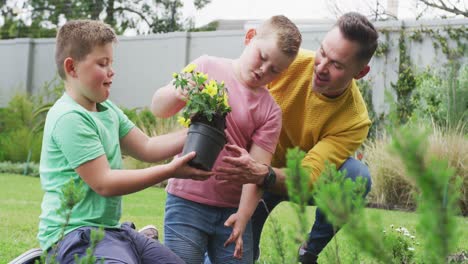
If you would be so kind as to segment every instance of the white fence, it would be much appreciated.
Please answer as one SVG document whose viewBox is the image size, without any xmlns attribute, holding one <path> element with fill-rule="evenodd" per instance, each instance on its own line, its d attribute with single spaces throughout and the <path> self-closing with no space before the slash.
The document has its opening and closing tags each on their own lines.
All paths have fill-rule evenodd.
<svg viewBox="0 0 468 264">
<path fill-rule="evenodd" d="M 215 31 L 211 32 L 197 32 L 191 33 L 181 32 L 133 37 L 119 37 L 119 41 L 114 50 L 114 68 L 116 72 L 111 92 L 111 99 L 118 104 L 127 107 L 144 107 L 150 105 L 152 95 L 156 89 L 164 85 L 170 81 L 172 72 L 178 71 L 189 62 L 199 56 L 205 54 L 230 58 L 235 58 L 239 56 L 243 48 L 244 31 Z M 14 94 L 18 92 L 29 92 L 34 94 L 41 90 L 45 82 L 52 80 L 57 77 L 54 59 L 55 39 L 13 39 L 0 41 L 0 107 L 6 105 Z M 447 36 L 445 29 L 450 26 L 464 29 L 464 34 L 460 38 L 461 44 L 465 46 L 465 54 L 458 59 L 467 63 L 466 49 L 468 19 L 457 19 L 455 20 L 402 21 L 376 22 L 376 26 L 382 33 L 379 40 L 388 44 L 388 51 L 382 56 L 375 56 L 371 62 L 371 73 L 365 78 L 373 83 L 373 95 L 374 109 L 378 112 L 385 111 L 384 91 L 391 88 L 390 84 L 396 82 L 398 75 L 399 51 L 398 41 L 400 37 L 400 31 L 403 27 L 408 35 L 422 29 L 428 29 L 439 30 L 441 35 L 447 39 L 451 48 L 455 47 L 455 41 Z M 414 64 L 420 69 L 427 67 L 443 67 L 447 60 L 441 49 L 433 47 L 435 41 L 430 35 L 422 34 L 422 41 L 407 40 L 409 54 Z M 303 48 L 316 50 L 322 38 L 332 25 L 323 23 L 301 29 L 303 37 Z"/>
</svg>

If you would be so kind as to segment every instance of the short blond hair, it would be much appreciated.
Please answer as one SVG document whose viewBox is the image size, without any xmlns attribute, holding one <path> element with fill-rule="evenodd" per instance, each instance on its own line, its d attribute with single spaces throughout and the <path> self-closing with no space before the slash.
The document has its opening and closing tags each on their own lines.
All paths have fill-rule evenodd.
<svg viewBox="0 0 468 264">
<path fill-rule="evenodd" d="M 113 29 L 109 25 L 97 20 L 72 20 L 63 25 L 59 30 L 57 34 L 56 41 L 55 60 L 60 77 L 65 80 L 66 78 L 65 71 L 63 65 L 64 61 L 67 57 L 71 57 L 73 60 L 80 61 L 84 59 L 88 54 L 92 52 L 93 48 L 97 46 L 101 46 L 109 43 L 116 42 L 116 35 Z"/>
<path fill-rule="evenodd" d="M 296 56 L 299 50 L 302 40 L 302 36 L 299 30 L 295 24 L 289 19 L 283 15 L 277 15 L 273 16 L 267 20 L 258 28 L 257 33 L 257 37 L 263 38 L 269 36 L 273 33 L 277 36 L 277 45 L 280 50 L 285 54 L 292 57 Z"/>
</svg>

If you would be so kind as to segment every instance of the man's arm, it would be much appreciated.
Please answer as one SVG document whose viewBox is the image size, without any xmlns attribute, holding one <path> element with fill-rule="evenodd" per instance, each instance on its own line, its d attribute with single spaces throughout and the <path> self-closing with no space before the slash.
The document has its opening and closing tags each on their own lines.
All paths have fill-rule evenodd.
<svg viewBox="0 0 468 264">
<path fill-rule="evenodd" d="M 338 134 L 328 136 L 319 141 L 313 148 L 308 151 L 302 162 L 302 166 L 310 168 L 311 172 L 310 177 L 310 184 L 315 183 L 325 166 L 325 162 L 328 161 L 335 165 L 339 169 L 343 163 L 359 148 L 367 136 L 368 130 L 368 125 L 359 127 L 341 132 Z"/>
<path fill-rule="evenodd" d="M 236 156 L 228 156 L 223 158 L 223 161 L 231 165 L 228 167 L 218 167 L 215 172 L 217 180 L 227 180 L 239 183 L 246 184 L 250 183 L 262 186 L 265 179 L 268 173 L 268 163 L 263 163 L 256 160 L 246 151 L 239 147 L 234 145 L 226 145 L 227 150 L 238 153 Z M 285 175 L 283 168 L 272 168 L 276 174 L 276 183 L 268 190 L 280 194 L 286 194 Z"/>
<path fill-rule="evenodd" d="M 366 138 L 368 130 L 368 126 L 364 126 L 352 130 L 344 131 L 338 135 L 330 136 L 321 140 L 307 153 L 302 163 L 302 165 L 311 168 L 310 180 L 310 184 L 314 183 L 322 172 L 326 159 L 340 167 L 345 160 L 353 154 Z M 254 160 L 249 154 L 245 152 L 241 156 L 235 157 L 224 157 L 223 161 L 233 166 L 231 167 L 219 167 L 216 171 L 216 179 L 223 180 L 235 181 L 243 183 L 250 183 L 261 184 L 263 181 L 267 172 L 266 166 Z M 286 176 L 284 168 L 273 168 L 276 174 L 276 183 L 269 191 L 279 194 L 287 194 L 287 190 L 285 182 Z"/>
</svg>

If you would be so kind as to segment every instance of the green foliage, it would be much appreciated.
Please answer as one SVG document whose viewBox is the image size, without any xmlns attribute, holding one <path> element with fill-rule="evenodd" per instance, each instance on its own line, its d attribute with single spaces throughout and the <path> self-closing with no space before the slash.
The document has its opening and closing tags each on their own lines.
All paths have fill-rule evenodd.
<svg viewBox="0 0 468 264">
<path fill-rule="evenodd" d="M 17 7 L 13 8 L 6 5 L 0 10 L 5 22 L 0 29 L 0 36 L 3 38 L 28 37 L 32 38 L 43 37 L 54 37 L 62 19 L 68 21 L 74 19 L 91 19 L 96 20 L 101 19 L 113 27 L 118 34 L 121 34 L 128 29 L 134 30 L 139 34 L 155 33 L 179 31 L 184 30 L 185 26 L 181 16 L 181 9 L 184 5 L 183 1 L 179 0 L 157 0 L 152 2 L 133 0 L 128 1 L 118 0 L 85 1 L 81 0 L 59 0 L 55 1 L 39 0 L 32 0 L 25 2 L 21 8 Z M 196 9 L 201 9 L 212 1 L 210 0 L 195 0 L 194 2 Z M 20 19 L 18 15 L 23 12 L 29 12 L 31 21 L 26 24 L 24 20 Z"/>
<path fill-rule="evenodd" d="M 19 93 L 14 96 L 5 108 L 0 108 L 0 162 L 5 160 L 15 162 L 33 161 L 38 162 L 40 158 L 43 128 L 46 115 L 52 104 L 56 100 L 63 94 L 64 88 L 63 82 L 57 82 L 57 78 L 48 82 L 47 81 L 37 95 L 31 95 L 24 93 Z"/>
<path fill-rule="evenodd" d="M 56 28 L 49 28 L 45 27 L 41 21 L 32 21 L 31 25 L 26 25 L 23 21 L 18 19 L 16 15 L 11 13 L 6 15 L 5 11 L 3 15 L 4 21 L 3 25 L 0 28 L 0 39 L 23 38 L 27 37 L 30 38 L 52 38 L 56 36 Z"/>
<path fill-rule="evenodd" d="M 134 108 L 130 109 L 120 106 L 125 115 L 138 127 L 149 136 L 153 136 L 157 135 L 166 134 L 175 130 L 180 129 L 180 126 L 178 125 L 175 117 L 167 118 L 159 118 L 155 117 L 152 113 L 147 107 L 141 108 Z"/>
<path fill-rule="evenodd" d="M 420 217 L 419 231 L 424 241 L 424 246 L 425 250 L 424 259 L 428 263 L 443 263 L 453 249 L 457 239 L 456 232 L 456 223 L 455 216 L 458 211 L 457 205 L 460 181 L 451 182 L 450 180 L 453 176 L 453 169 L 449 167 L 447 162 L 443 160 L 430 159 L 429 162 L 426 158 L 427 146 L 427 133 L 422 133 L 411 126 L 407 126 L 398 131 L 394 136 L 393 149 L 402 159 L 409 174 L 414 180 L 419 188 L 420 194 L 418 198 L 418 210 Z"/>
<path fill-rule="evenodd" d="M 12 98 L 7 107 L 1 110 L 1 112 L 5 113 L 0 116 L 0 156 L 1 160 L 8 160 L 14 162 L 23 162 L 28 160 L 28 155 L 32 160 L 38 163 L 41 149 L 42 133 L 33 133 L 32 129 L 35 125 L 36 120 L 33 117 L 33 112 L 34 104 L 30 97 L 25 94 L 17 94 Z"/>
<path fill-rule="evenodd" d="M 395 229 L 392 224 L 390 232 L 383 231 L 383 238 L 385 243 L 390 250 L 394 261 L 393 263 L 414 263 L 415 254 L 415 250 L 417 243 L 415 240 L 415 236 L 411 235 L 408 230 L 404 227 L 400 227 Z"/>
<path fill-rule="evenodd" d="M 398 119 L 401 124 L 405 124 L 410 118 L 413 110 L 413 106 L 411 100 L 411 95 L 416 86 L 416 82 L 412 67 L 413 67 L 408 52 L 406 44 L 406 39 L 405 32 L 402 28 L 400 31 L 399 46 L 399 58 L 398 79 L 395 85 L 393 82 L 391 85 L 396 93 L 397 99 L 396 112 Z"/>
<path fill-rule="evenodd" d="M 392 263 L 392 257 L 378 231 L 378 227 L 374 225 L 379 221 L 365 221 L 364 209 L 365 205 L 364 195 L 366 182 L 362 177 L 358 177 L 355 182 L 345 176 L 347 171 L 338 171 L 334 164 L 327 163 L 325 168 L 315 186 L 314 193 L 314 199 L 317 206 L 322 211 L 337 230 L 346 224 L 346 232 L 352 237 L 354 242 L 367 254 L 386 263 Z M 334 259 L 341 263 L 337 247 Z"/>
<path fill-rule="evenodd" d="M 63 239 L 65 234 L 64 233 L 66 227 L 69 223 L 73 208 L 77 204 L 83 200 L 86 193 L 83 186 L 83 181 L 78 182 L 70 178 L 70 181 L 62 187 L 62 191 L 60 201 L 61 206 L 57 211 L 58 214 L 62 216 L 64 220 L 59 241 Z M 78 255 L 74 255 L 75 263 L 82 264 L 92 264 L 97 263 L 97 259 L 94 255 L 94 253 L 98 243 L 104 238 L 105 232 L 101 226 L 99 229 L 95 229 L 91 230 L 90 237 L 90 246 L 87 248 L 85 256 L 84 255 L 81 259 Z M 59 243 L 58 241 L 53 247 L 54 254 L 48 258 L 46 251 L 41 258 L 40 263 L 57 263 L 56 258 L 56 249 Z M 99 263 L 104 263 L 104 259 L 102 257 Z"/>
<path fill-rule="evenodd" d="M 219 22 L 217 21 L 213 21 L 204 26 L 196 28 L 194 27 L 192 27 L 187 31 L 192 32 L 211 31 L 216 31 L 219 25 Z"/>
<path fill-rule="evenodd" d="M 232 110 L 228 103 L 228 92 L 223 80 L 222 82 L 213 79 L 209 80 L 209 76 L 202 72 L 195 71 L 197 65 L 193 64 L 189 64 L 183 69 L 181 73 L 174 73 L 173 85 L 183 93 L 186 94 L 186 104 L 182 111 L 182 116 L 179 120 L 180 123 L 186 127 L 190 124 L 191 120 L 198 119 L 204 119 L 211 123 L 216 118 L 223 118 Z"/>
<path fill-rule="evenodd" d="M 0 162 L 0 173 L 9 173 L 13 174 L 26 175 L 35 177 L 39 177 L 39 166 L 38 164 L 33 162 L 25 163 L 14 163 L 7 161 L 5 162 Z"/>
<path fill-rule="evenodd" d="M 3 226 L 0 230 L 0 263 L 8 263 L 14 258 L 28 249 L 38 247 L 37 234 L 37 218 L 40 213 L 40 205 L 43 192 L 40 187 L 40 182 L 39 178 L 16 175 L 0 174 L 0 206 L 1 210 L 0 219 Z M 296 231 L 294 224 L 297 218 L 289 203 L 283 202 L 278 205 L 265 223 L 260 244 L 261 248 L 261 254 L 258 263 L 282 263 L 288 264 L 297 262 L 297 246 L 290 238 Z M 163 229 L 164 207 L 166 192 L 161 188 L 150 188 L 123 197 L 123 210 L 122 219 L 134 222 L 138 228 L 150 223 L 158 227 L 160 234 L 164 234 Z M 404 226 L 413 234 L 418 217 L 416 213 L 373 209 L 365 209 L 366 214 L 375 213 L 381 220 L 382 225 L 389 232 L 391 223 L 397 227 Z M 343 229 L 336 236 L 337 243 L 340 249 L 340 256 L 344 263 L 376 263 L 376 261 L 369 258 L 356 247 L 354 242 Z M 458 217 L 457 221 L 460 226 L 459 239 L 456 252 L 468 252 L 468 223 L 464 217 Z M 286 262 L 281 262 L 278 257 L 276 245 L 276 235 L 271 227 L 273 218 L 277 223 L 277 227 L 285 236 L 278 239 L 285 245 Z M 319 263 L 338 263 L 330 260 L 326 256 L 333 251 L 334 240 L 325 249 L 319 259 Z M 315 207 L 309 206 L 307 212 L 309 219 L 309 228 L 313 223 Z M 415 251 L 416 256 L 423 253 L 417 247 Z M 357 253 L 359 253 L 359 261 L 353 261 Z M 382 235 L 382 227 L 376 234 Z"/>
<path fill-rule="evenodd" d="M 389 43 L 387 42 L 379 42 L 376 50 L 374 56 L 378 57 L 382 57 L 387 55 L 390 49 Z"/>
<path fill-rule="evenodd" d="M 460 65 L 455 62 L 451 62 L 444 68 L 437 71 L 429 69 L 416 76 L 416 89 L 412 96 L 412 100 L 414 107 L 413 118 L 422 119 L 427 119 L 431 120 L 437 125 L 441 127 L 455 128 L 460 124 L 465 124 L 468 120 L 468 64 Z"/>
<path fill-rule="evenodd" d="M 290 200 L 298 218 L 299 228 L 299 232 L 302 236 L 297 237 L 297 242 L 300 243 L 306 239 L 306 234 L 308 233 L 309 229 L 306 211 L 308 204 L 312 199 L 312 193 L 310 190 L 310 170 L 301 165 L 306 153 L 297 147 L 292 149 L 287 150 L 286 158 L 287 160 L 285 174 L 286 172 L 286 185 Z"/>
<path fill-rule="evenodd" d="M 368 135 L 368 139 L 372 139 L 376 138 L 379 133 L 383 130 L 385 120 L 384 119 L 384 114 L 379 115 L 375 112 L 373 103 L 372 94 L 372 87 L 371 82 L 361 79 L 356 82 L 366 104 L 369 117 L 372 123 Z"/>
</svg>

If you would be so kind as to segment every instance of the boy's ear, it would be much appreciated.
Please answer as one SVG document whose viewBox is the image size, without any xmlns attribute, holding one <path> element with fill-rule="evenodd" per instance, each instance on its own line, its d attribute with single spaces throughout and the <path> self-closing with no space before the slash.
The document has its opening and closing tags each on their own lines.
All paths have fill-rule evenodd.
<svg viewBox="0 0 468 264">
<path fill-rule="evenodd" d="M 64 60 L 63 64 L 64 70 L 66 74 L 66 75 L 70 75 L 72 77 L 77 77 L 76 72 L 75 66 L 74 64 L 74 60 L 72 58 L 68 57 Z"/>
<path fill-rule="evenodd" d="M 252 28 L 248 30 L 245 36 L 244 44 L 247 45 L 248 45 L 253 38 L 256 34 L 256 30 Z"/>
<path fill-rule="evenodd" d="M 368 65 L 366 65 L 361 71 L 354 76 L 354 79 L 357 80 L 358 80 L 362 78 L 367 75 L 367 74 L 370 70 L 370 66 Z"/>
</svg>

